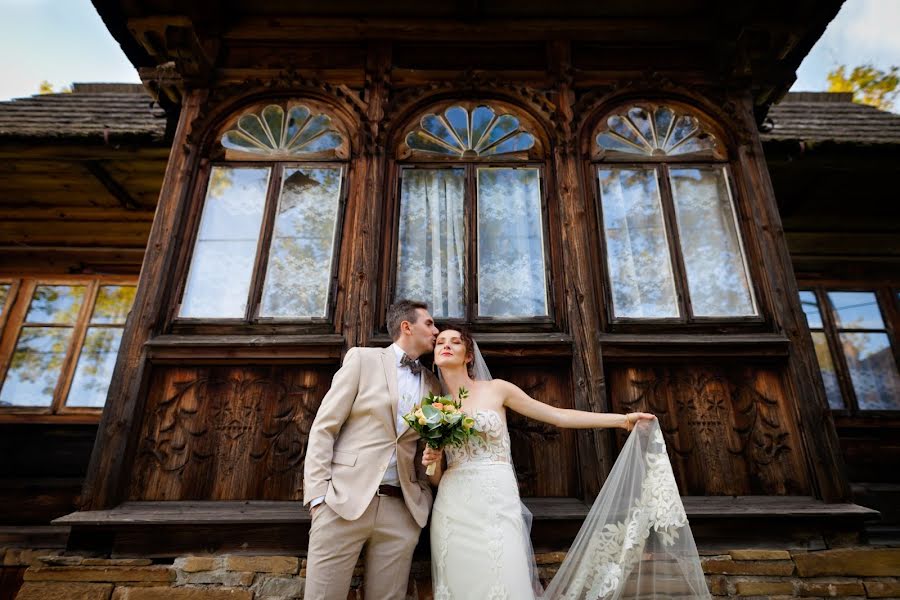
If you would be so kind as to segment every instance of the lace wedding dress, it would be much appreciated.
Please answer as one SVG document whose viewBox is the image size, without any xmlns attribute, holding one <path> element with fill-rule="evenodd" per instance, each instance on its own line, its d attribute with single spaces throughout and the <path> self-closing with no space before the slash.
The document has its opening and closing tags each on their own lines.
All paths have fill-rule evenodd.
<svg viewBox="0 0 900 600">
<path fill-rule="evenodd" d="M 492 410 L 477 410 L 473 416 L 480 435 L 471 437 L 463 447 L 445 447 L 448 467 L 441 480 L 432 513 L 431 538 L 434 600 L 609 600 L 623 598 L 709 598 L 697 551 L 680 498 L 657 421 L 640 424 L 630 436 L 561 567 L 544 592 L 537 581 L 529 535 L 530 521 L 524 517 L 511 457 L 509 433 L 502 415 Z"/>
</svg>

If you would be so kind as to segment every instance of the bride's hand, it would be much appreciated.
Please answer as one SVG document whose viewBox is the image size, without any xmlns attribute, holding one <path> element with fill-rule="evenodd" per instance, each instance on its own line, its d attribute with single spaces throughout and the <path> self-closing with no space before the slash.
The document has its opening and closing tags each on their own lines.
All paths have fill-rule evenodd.
<svg viewBox="0 0 900 600">
<path fill-rule="evenodd" d="M 652 414 L 641 412 L 636 412 L 632 413 L 625 414 L 625 422 L 623 426 L 624 429 L 629 432 L 633 429 L 636 424 L 642 420 L 655 420 L 656 416 Z"/>
<path fill-rule="evenodd" d="M 442 449 L 434 449 L 430 447 L 426 447 L 423 453 L 422 464 L 426 467 L 433 463 L 438 463 L 441 461 L 443 452 Z"/>
</svg>

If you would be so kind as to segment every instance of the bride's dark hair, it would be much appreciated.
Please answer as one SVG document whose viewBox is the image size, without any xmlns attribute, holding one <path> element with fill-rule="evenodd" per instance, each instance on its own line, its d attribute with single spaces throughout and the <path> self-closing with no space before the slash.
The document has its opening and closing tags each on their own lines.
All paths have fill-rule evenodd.
<svg viewBox="0 0 900 600">
<path fill-rule="evenodd" d="M 475 375 L 474 344 L 474 339 L 468 329 L 461 327 L 447 326 L 440 331 L 442 332 L 450 330 L 457 331 L 460 333 L 460 338 L 463 342 L 466 348 L 466 359 L 473 359 L 467 362 L 466 363 L 466 369 L 469 376 L 474 379 Z"/>
</svg>

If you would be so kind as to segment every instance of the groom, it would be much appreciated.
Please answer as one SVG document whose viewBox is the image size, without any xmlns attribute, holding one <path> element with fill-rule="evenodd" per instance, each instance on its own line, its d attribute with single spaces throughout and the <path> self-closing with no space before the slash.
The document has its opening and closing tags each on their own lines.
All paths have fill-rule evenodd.
<svg viewBox="0 0 900 600">
<path fill-rule="evenodd" d="M 351 577 L 362 548 L 366 546 L 364 594 L 367 599 L 384 600 L 405 598 L 413 551 L 427 521 L 432 501 L 431 491 L 417 455 L 419 437 L 401 418 L 429 391 L 440 394 L 439 382 L 417 359 L 432 350 L 438 333 L 425 303 L 401 299 L 387 310 L 387 329 L 394 343 L 385 349 L 355 347 L 349 350 L 318 410 L 309 434 L 304 473 L 304 503 L 309 505 L 312 517 L 304 598 L 311 600 L 346 600 Z"/>
</svg>

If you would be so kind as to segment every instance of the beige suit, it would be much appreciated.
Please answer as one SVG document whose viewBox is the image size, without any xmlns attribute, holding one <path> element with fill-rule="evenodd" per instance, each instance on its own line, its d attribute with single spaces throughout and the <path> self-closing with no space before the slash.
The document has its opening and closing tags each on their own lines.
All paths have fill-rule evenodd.
<svg viewBox="0 0 900 600">
<path fill-rule="evenodd" d="M 431 490 L 417 454 L 419 438 L 415 431 L 405 426 L 398 432 L 396 425 L 398 396 L 396 356 L 392 349 L 351 348 L 320 406 L 310 431 L 304 469 L 304 503 L 308 505 L 313 499 L 325 496 L 325 505 L 315 511 L 310 532 L 305 599 L 347 598 L 351 575 L 363 545 L 367 545 L 365 587 L 365 597 L 379 600 L 404 597 L 413 552 L 421 530 L 427 522 L 432 502 Z M 397 454 L 397 467 L 403 499 L 375 495 L 395 450 Z M 421 393 L 439 392 L 439 384 L 430 372 L 423 370 Z"/>
</svg>

